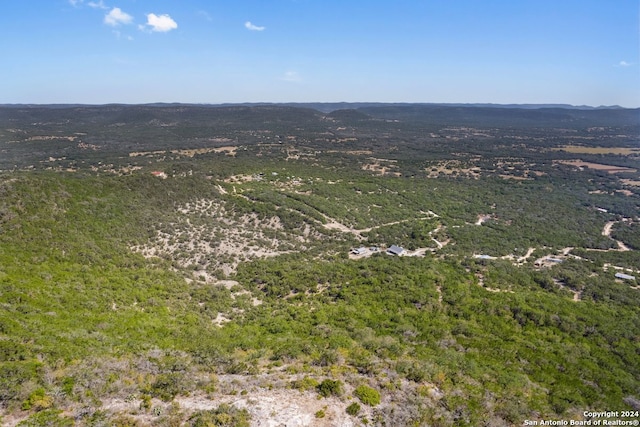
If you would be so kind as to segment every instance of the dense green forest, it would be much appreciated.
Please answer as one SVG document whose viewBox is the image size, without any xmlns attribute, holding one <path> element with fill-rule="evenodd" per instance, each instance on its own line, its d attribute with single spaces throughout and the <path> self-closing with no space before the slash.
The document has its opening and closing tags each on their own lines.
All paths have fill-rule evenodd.
<svg viewBox="0 0 640 427">
<path fill-rule="evenodd" d="M 525 420 L 584 419 L 584 411 L 640 410 L 640 280 L 616 277 L 616 272 L 640 278 L 640 146 L 637 139 L 638 111 L 525 110 L 410 106 L 365 107 L 328 113 L 298 107 L 78 106 L 66 108 L 2 108 L 0 151 L 0 424 L 15 426 L 163 426 L 256 425 L 265 419 L 295 425 L 432 425 L 436 426 L 522 425 Z M 287 419 L 287 406 L 311 418 Z M 385 253 L 393 244 L 405 249 L 400 257 Z"/>
</svg>

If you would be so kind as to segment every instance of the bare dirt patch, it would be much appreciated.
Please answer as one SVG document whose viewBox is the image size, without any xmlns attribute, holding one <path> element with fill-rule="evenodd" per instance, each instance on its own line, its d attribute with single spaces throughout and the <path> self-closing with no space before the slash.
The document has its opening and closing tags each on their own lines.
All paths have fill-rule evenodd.
<svg viewBox="0 0 640 427">
<path fill-rule="evenodd" d="M 357 229 L 344 225 L 335 219 L 323 214 L 323 216 L 327 222 L 321 225 L 328 230 L 337 230 L 346 233 L 352 234 L 362 240 L 365 238 L 361 234 L 372 231 L 372 230 L 416 220 L 426 220 L 437 217 L 439 216 L 431 211 L 427 212 L 428 217 L 413 218 L 391 222 L 361 229 Z M 440 230 L 440 226 L 438 229 L 433 231 L 435 232 Z"/>
<path fill-rule="evenodd" d="M 584 154 L 606 154 L 629 155 L 640 154 L 640 149 L 636 148 L 620 147 L 590 147 L 575 145 L 568 145 L 556 148 L 553 148 L 552 151 L 564 151 L 569 153 Z"/>
<path fill-rule="evenodd" d="M 611 234 L 613 225 L 619 221 L 610 221 L 605 224 L 601 235 L 611 238 Z M 617 251 L 629 251 L 632 250 L 628 247 L 622 242 L 614 239 L 618 247 Z M 627 221 L 630 219 L 626 219 Z"/>
<path fill-rule="evenodd" d="M 385 175 L 399 176 L 403 175 L 398 171 L 399 168 L 396 160 L 372 158 L 368 158 L 369 162 L 362 164 L 361 169 L 367 171 L 371 171 L 378 175 L 384 176 Z"/>
<path fill-rule="evenodd" d="M 527 177 L 523 176 L 509 175 L 503 174 L 499 174 L 500 178 L 505 179 L 518 180 L 522 181 L 527 180 L 532 180 L 532 178 Z"/>
<path fill-rule="evenodd" d="M 476 222 L 473 224 L 478 226 L 491 219 L 492 219 L 492 215 L 484 215 L 480 214 L 476 217 L 478 218 Z"/>
<path fill-rule="evenodd" d="M 481 168 L 474 166 L 468 166 L 457 160 L 450 160 L 448 161 L 440 162 L 425 169 L 429 178 L 437 178 L 442 175 L 445 176 L 461 176 L 476 179 L 480 177 Z"/>
<path fill-rule="evenodd" d="M 556 163 L 563 164 L 576 167 L 579 169 L 584 168 L 588 168 L 592 169 L 605 171 L 609 173 L 634 172 L 638 171 L 632 168 L 616 166 L 582 161 L 583 160 L 559 160 L 553 162 Z"/>
<path fill-rule="evenodd" d="M 256 175 L 233 175 L 223 180 L 225 181 L 223 182 L 230 183 L 244 183 L 249 182 L 258 181 L 262 179 L 260 176 Z"/>
<path fill-rule="evenodd" d="M 199 394 L 190 396 L 179 396 L 169 403 L 154 398 L 151 403 L 153 409 L 162 414 L 169 412 L 172 404 L 177 404 L 181 412 L 188 416 L 198 411 L 204 411 L 216 409 L 222 404 L 230 405 L 239 409 L 246 409 L 251 417 L 251 426 L 260 427 L 268 427 L 285 426 L 292 427 L 313 426 L 322 427 L 341 426 L 348 427 L 355 426 L 357 419 L 346 414 L 347 403 L 335 397 L 319 399 L 315 392 L 302 392 L 295 390 L 280 389 L 274 390 L 265 389 L 244 383 L 243 379 L 238 378 L 233 380 L 243 391 L 243 395 L 227 394 L 216 393 L 212 395 Z M 140 409 L 140 401 L 136 399 L 128 401 L 113 398 L 102 401 L 101 410 L 114 414 L 128 414 L 128 416 L 145 425 L 155 425 L 159 417 Z M 324 411 L 324 418 L 317 418 L 315 414 L 319 411 Z M 365 414 L 371 411 L 365 407 Z"/>
</svg>

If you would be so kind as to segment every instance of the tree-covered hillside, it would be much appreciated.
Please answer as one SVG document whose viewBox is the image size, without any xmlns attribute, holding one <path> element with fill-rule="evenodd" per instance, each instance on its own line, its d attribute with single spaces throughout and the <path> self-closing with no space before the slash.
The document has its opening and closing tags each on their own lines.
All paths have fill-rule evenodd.
<svg viewBox="0 0 640 427">
<path fill-rule="evenodd" d="M 325 114 L 308 109 L 245 107 L 227 110 L 226 124 L 211 118 L 208 108 L 142 107 L 139 114 L 114 119 L 119 107 L 95 107 L 71 116 L 68 110 L 40 108 L 22 112 L 32 124 L 2 128 L 0 142 L 5 158 L 22 161 L 0 173 L 0 424 L 12 426 L 131 425 L 261 425 L 265 422 L 299 425 L 522 425 L 525 420 L 584 419 L 584 411 L 640 410 L 640 289 L 636 280 L 615 275 L 640 277 L 638 150 L 619 128 L 566 131 L 547 126 L 466 128 L 423 121 L 375 118 L 363 109 Z M 182 132 L 192 128 L 193 138 L 151 124 L 149 120 L 161 120 Z M 400 256 L 385 253 L 393 245 L 403 248 Z M 86 127 L 81 141 L 65 138 L 82 132 L 79 123 Z M 115 131 L 103 130 L 115 123 L 125 123 Z"/>
</svg>

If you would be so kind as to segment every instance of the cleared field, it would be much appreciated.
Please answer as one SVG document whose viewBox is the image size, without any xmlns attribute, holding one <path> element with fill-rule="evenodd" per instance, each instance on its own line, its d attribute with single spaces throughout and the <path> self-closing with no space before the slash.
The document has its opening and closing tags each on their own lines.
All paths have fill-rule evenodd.
<svg viewBox="0 0 640 427">
<path fill-rule="evenodd" d="M 582 161 L 583 160 L 569 160 L 567 161 L 560 161 L 556 162 L 559 163 L 578 167 L 587 168 L 605 171 L 609 173 L 632 172 L 636 172 L 636 169 L 624 167 L 595 163 Z"/>
<path fill-rule="evenodd" d="M 640 154 L 640 149 L 636 148 L 622 147 L 591 147 L 572 145 L 569 145 L 551 149 L 554 151 L 563 151 L 571 153 L 582 154 L 608 154 L 629 155 Z"/>
</svg>

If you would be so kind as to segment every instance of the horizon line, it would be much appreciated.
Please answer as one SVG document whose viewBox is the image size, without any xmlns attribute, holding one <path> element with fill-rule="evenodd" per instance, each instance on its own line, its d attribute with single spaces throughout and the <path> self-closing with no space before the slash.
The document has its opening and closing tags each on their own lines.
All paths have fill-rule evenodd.
<svg viewBox="0 0 640 427">
<path fill-rule="evenodd" d="M 550 108 L 595 109 L 640 109 L 640 106 L 630 107 L 626 107 L 618 105 L 598 105 L 598 106 L 583 104 L 557 103 L 505 103 L 483 102 L 411 102 L 401 101 L 397 102 L 377 101 L 282 101 L 278 102 L 270 101 L 219 102 L 191 102 L 169 101 L 157 101 L 155 102 L 142 102 L 138 103 L 118 102 L 96 103 L 70 102 L 38 103 L 0 103 L 0 107 L 39 106 L 56 106 L 60 107 L 69 106 L 89 106 L 93 107 L 106 106 L 152 106 L 175 105 L 204 106 L 213 106 L 254 105 L 258 106 L 263 105 L 297 105 L 320 104 L 324 105 L 335 104 L 365 104 L 388 105 L 417 105 L 450 106 L 489 107 L 499 108 L 504 107 L 519 108 L 517 107 Z"/>
</svg>

